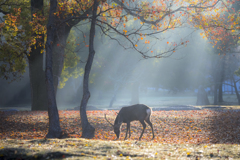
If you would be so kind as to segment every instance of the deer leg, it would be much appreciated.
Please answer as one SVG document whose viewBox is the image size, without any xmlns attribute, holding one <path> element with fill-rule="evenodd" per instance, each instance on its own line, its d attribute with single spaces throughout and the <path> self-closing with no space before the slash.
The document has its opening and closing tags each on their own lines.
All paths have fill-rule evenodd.
<svg viewBox="0 0 240 160">
<path fill-rule="evenodd" d="M 130 122 L 129 125 L 129 139 L 131 137 L 130 126 Z"/>
<path fill-rule="evenodd" d="M 152 138 L 153 140 L 155 136 L 154 135 L 153 127 L 151 122 L 149 118 L 148 117 L 145 121 L 149 124 L 152 130 L 153 138 Z"/>
<path fill-rule="evenodd" d="M 140 120 L 141 124 L 143 125 L 143 129 L 141 134 L 139 138 L 140 141 L 141 139 L 143 134 L 146 127 L 146 124 L 145 124 L 144 120 Z"/>
<path fill-rule="evenodd" d="M 127 127 L 126 134 L 124 139 L 125 139 L 126 141 L 127 137 L 128 130 L 130 130 L 130 122 L 127 122 Z"/>
</svg>

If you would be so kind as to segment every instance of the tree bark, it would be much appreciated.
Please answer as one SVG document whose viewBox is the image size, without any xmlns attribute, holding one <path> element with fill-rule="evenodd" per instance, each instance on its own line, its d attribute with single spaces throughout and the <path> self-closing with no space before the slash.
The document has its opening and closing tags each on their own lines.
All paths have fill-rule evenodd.
<svg viewBox="0 0 240 160">
<path fill-rule="evenodd" d="M 197 105 L 209 105 L 210 104 L 209 101 L 207 94 L 205 90 L 201 85 L 198 89 L 197 100 L 196 106 Z"/>
<path fill-rule="evenodd" d="M 59 116 L 56 101 L 54 89 L 53 79 L 52 64 L 52 56 L 53 48 L 52 43 L 53 43 L 56 32 L 56 18 L 53 13 L 57 12 L 56 11 L 57 5 L 57 0 L 52 0 L 50 1 L 50 5 L 49 20 L 47 26 L 47 33 L 46 52 L 46 70 L 45 70 L 47 93 L 48 107 L 49 125 L 48 134 L 45 136 L 48 138 L 61 138 L 62 131 L 61 130 L 59 122 Z"/>
<path fill-rule="evenodd" d="M 117 92 L 118 91 L 115 91 L 110 101 L 109 108 L 112 108 L 112 106 L 115 100 L 116 100 Z"/>
<path fill-rule="evenodd" d="M 236 82 L 233 76 L 232 79 L 234 86 L 235 91 L 238 101 L 238 105 L 240 105 L 240 97 L 237 87 Z"/>
<path fill-rule="evenodd" d="M 219 89 L 218 98 L 218 102 L 221 103 L 223 102 L 223 93 L 222 89 L 224 78 L 224 74 L 225 74 L 224 70 L 225 68 L 225 64 L 226 56 L 224 56 L 220 61 L 221 69 L 220 67 L 219 76 L 219 87 L 218 91 Z"/>
<path fill-rule="evenodd" d="M 45 82 L 45 73 L 43 69 L 43 55 L 41 52 L 44 41 L 44 36 L 45 35 L 41 34 L 41 38 L 37 39 L 36 49 L 33 45 L 31 48 L 32 51 L 28 57 L 29 66 L 29 70 L 31 89 L 31 110 L 47 110 L 47 94 Z M 32 15 L 40 11 L 41 11 L 43 15 L 43 0 L 31 0 L 31 13 Z M 37 44 L 41 44 L 41 47 Z"/>
<path fill-rule="evenodd" d="M 218 102 L 221 103 L 223 102 L 223 92 L 222 88 L 223 84 L 223 81 L 221 81 L 219 85 L 219 89 L 217 90 L 219 90 L 218 97 Z"/>
<path fill-rule="evenodd" d="M 67 39 L 69 34 L 72 27 L 73 26 L 67 26 L 66 24 L 62 24 L 59 28 L 58 26 L 54 39 L 53 44 L 53 79 L 54 85 L 55 95 L 57 95 L 57 89 L 59 82 L 63 67 L 64 61 L 64 57 L 66 42 Z"/>
<path fill-rule="evenodd" d="M 218 99 L 217 95 L 218 95 L 217 83 L 215 83 L 214 86 L 214 100 L 213 104 L 216 105 L 218 104 Z"/>
<path fill-rule="evenodd" d="M 43 55 L 38 53 L 38 51 L 33 51 L 32 56 L 31 54 L 28 58 L 29 62 L 29 70 L 31 89 L 31 109 L 32 111 L 37 110 L 47 110 L 47 93 L 45 79 L 45 73 L 43 70 Z M 38 50 L 38 47 L 37 48 Z"/>
<path fill-rule="evenodd" d="M 95 133 L 95 129 L 88 121 L 86 112 L 86 108 L 88 101 L 90 97 L 90 93 L 88 85 L 89 83 L 89 76 L 91 69 L 95 53 L 94 48 L 94 37 L 95 33 L 96 17 L 97 19 L 96 15 L 97 9 L 99 2 L 96 1 L 98 0 L 94 0 L 93 9 L 93 13 L 92 18 L 90 31 L 89 46 L 89 53 L 87 61 L 85 68 L 85 70 L 83 82 L 83 95 L 80 107 L 80 114 L 82 125 L 82 137 L 85 138 L 93 138 Z"/>
</svg>

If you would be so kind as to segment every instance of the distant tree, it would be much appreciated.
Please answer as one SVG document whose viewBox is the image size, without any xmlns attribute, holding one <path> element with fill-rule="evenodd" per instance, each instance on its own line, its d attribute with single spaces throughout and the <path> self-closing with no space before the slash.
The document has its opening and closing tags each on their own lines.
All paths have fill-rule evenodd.
<svg viewBox="0 0 240 160">
<path fill-rule="evenodd" d="M 209 101 L 207 94 L 207 93 L 203 87 L 201 85 L 198 89 L 197 97 L 197 101 L 196 105 L 209 105 L 210 104 Z"/>
</svg>

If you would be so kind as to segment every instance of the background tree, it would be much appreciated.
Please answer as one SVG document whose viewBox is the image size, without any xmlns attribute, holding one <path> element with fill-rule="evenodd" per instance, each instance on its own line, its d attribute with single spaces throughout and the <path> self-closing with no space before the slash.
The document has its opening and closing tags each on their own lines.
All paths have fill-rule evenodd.
<svg viewBox="0 0 240 160">
<path fill-rule="evenodd" d="M 40 20 L 45 18 L 44 15 L 44 5 L 43 0 L 31 0 L 31 17 L 32 25 L 36 27 L 35 32 L 36 33 L 33 33 L 32 37 L 36 37 L 35 40 L 36 41 L 31 47 L 31 51 L 27 57 L 28 58 L 29 68 L 29 72 L 31 87 L 31 102 L 32 100 L 31 110 L 47 110 L 47 93 L 45 82 L 45 71 L 44 73 L 45 66 L 43 65 L 44 57 L 43 51 L 44 47 L 44 34 L 45 26 L 44 22 Z M 33 21 L 34 18 L 38 18 L 40 19 L 38 20 Z"/>
</svg>

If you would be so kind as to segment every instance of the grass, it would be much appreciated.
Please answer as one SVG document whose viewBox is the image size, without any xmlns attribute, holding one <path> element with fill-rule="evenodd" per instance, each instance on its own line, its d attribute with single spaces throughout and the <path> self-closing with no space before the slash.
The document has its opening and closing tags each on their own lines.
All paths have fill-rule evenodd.
<svg viewBox="0 0 240 160">
<path fill-rule="evenodd" d="M 172 159 L 184 159 L 182 160 L 191 159 L 239 159 L 240 157 L 239 150 L 240 152 L 240 146 L 237 144 L 171 144 L 151 143 L 153 142 L 132 141 L 113 141 L 93 140 L 74 138 L 68 138 L 66 139 L 52 139 L 30 140 L 1 140 L 0 159 L 18 159 L 64 159 L 62 158 L 71 159 L 97 159 L 101 160 L 112 159 Z"/>
</svg>

